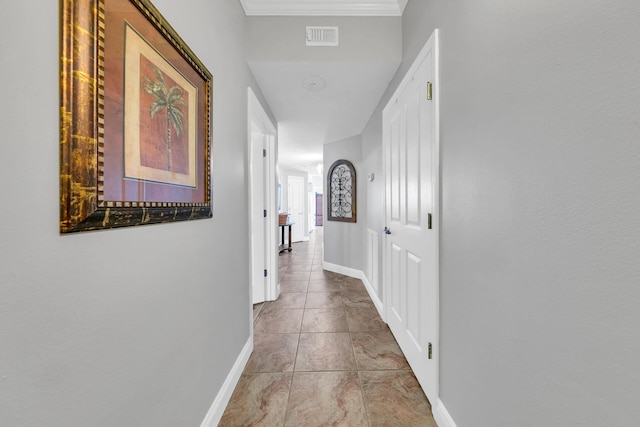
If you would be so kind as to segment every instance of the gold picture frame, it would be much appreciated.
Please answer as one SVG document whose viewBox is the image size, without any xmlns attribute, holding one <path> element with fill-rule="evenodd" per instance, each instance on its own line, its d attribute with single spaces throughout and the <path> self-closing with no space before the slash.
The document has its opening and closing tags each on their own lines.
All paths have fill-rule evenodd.
<svg viewBox="0 0 640 427">
<path fill-rule="evenodd" d="M 61 0 L 60 69 L 60 232 L 65 233 L 197 219 L 212 217 L 211 183 L 211 113 L 212 75 L 152 4 L 147 0 Z"/>
</svg>

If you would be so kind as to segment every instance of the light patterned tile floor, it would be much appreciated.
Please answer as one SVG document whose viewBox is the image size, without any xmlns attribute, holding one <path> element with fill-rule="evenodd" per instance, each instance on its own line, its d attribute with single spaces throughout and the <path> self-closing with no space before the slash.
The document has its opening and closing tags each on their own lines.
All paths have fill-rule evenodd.
<svg viewBox="0 0 640 427">
<path fill-rule="evenodd" d="M 254 309 L 254 350 L 228 405 L 219 426 L 224 427 L 258 426 L 271 427 L 367 426 L 436 427 L 428 401 L 389 329 L 380 317 L 361 281 L 334 273 L 322 270 L 322 228 L 318 227 L 311 235 L 310 242 L 294 243 L 292 252 L 280 254 L 281 297 L 277 301 L 256 305 Z"/>
</svg>

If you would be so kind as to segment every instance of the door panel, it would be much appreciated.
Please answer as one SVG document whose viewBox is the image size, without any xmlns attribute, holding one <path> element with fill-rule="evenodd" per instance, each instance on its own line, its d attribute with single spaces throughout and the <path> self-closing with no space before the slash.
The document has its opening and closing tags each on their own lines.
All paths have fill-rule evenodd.
<svg viewBox="0 0 640 427">
<path fill-rule="evenodd" d="M 436 149 L 435 108 L 432 101 L 427 99 L 427 82 L 434 82 L 435 73 L 434 42 L 431 38 L 431 47 L 410 71 L 395 96 L 386 107 L 383 114 L 384 158 L 386 180 L 385 207 L 386 225 L 391 232 L 385 236 L 386 259 L 385 264 L 385 308 L 388 323 L 424 390 L 434 404 L 438 391 L 438 374 L 437 351 L 429 358 L 429 344 L 438 345 L 438 283 L 437 274 L 438 264 L 437 253 L 438 243 L 436 203 L 433 196 L 437 194 L 437 157 L 433 154 Z M 429 213 L 435 220 L 433 228 L 429 228 Z"/>
<path fill-rule="evenodd" d="M 405 177 L 406 181 L 406 224 L 415 226 L 419 229 L 421 225 L 420 204 L 420 168 L 426 165 L 421 164 L 420 137 L 420 102 L 418 93 L 412 93 L 410 98 L 407 103 L 406 114 L 407 118 L 406 125 L 407 126 L 405 143 L 406 173 Z"/>
<path fill-rule="evenodd" d="M 390 159 L 388 177 L 390 180 L 390 193 L 388 196 L 391 200 L 389 220 L 394 221 L 400 221 L 400 197 L 401 193 L 400 182 L 400 146 L 395 144 L 389 147 L 390 151 L 389 153 Z M 402 109 L 398 108 L 399 109 L 394 109 L 392 118 L 390 119 L 391 133 L 391 139 L 394 141 L 401 141 L 402 139 L 400 132 L 403 127 L 400 122 L 403 118 L 402 113 Z"/>
<path fill-rule="evenodd" d="M 397 321 L 401 321 L 402 316 L 401 314 L 402 310 L 396 310 L 400 307 L 401 297 L 401 285 L 403 282 L 401 276 L 402 269 L 401 266 L 401 257 L 402 251 L 401 247 L 391 243 L 390 275 L 392 283 L 399 285 L 393 286 L 390 288 L 391 294 L 391 303 L 390 307 Z"/>
<path fill-rule="evenodd" d="M 407 288 L 406 311 L 406 322 L 407 332 L 418 350 L 422 352 L 422 346 L 420 342 L 421 327 L 422 325 L 420 320 L 421 310 L 420 302 L 421 292 L 420 286 L 423 282 L 421 276 L 422 267 L 420 257 L 408 251 L 407 250 L 406 265 L 407 277 L 406 284 Z"/>
</svg>

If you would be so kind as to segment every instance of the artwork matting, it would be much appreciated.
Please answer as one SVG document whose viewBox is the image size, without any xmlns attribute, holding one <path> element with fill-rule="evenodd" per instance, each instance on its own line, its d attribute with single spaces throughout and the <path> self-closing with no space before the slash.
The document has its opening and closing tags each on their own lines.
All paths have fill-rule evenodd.
<svg viewBox="0 0 640 427">
<path fill-rule="evenodd" d="M 206 218 L 212 217 L 211 188 L 211 105 L 212 75 L 152 4 L 146 0 L 61 0 L 60 95 L 61 104 L 60 153 L 60 232 L 64 233 Z"/>
</svg>

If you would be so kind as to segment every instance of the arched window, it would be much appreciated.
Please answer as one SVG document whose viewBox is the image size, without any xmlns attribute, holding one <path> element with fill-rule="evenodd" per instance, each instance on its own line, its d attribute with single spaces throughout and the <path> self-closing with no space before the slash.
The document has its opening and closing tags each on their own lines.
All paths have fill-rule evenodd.
<svg viewBox="0 0 640 427">
<path fill-rule="evenodd" d="M 341 159 L 333 163 L 329 169 L 327 176 L 327 189 L 329 193 L 327 200 L 327 205 L 328 220 L 333 221 L 352 222 L 356 223 L 356 172 L 354 166 L 350 161 Z"/>
</svg>

